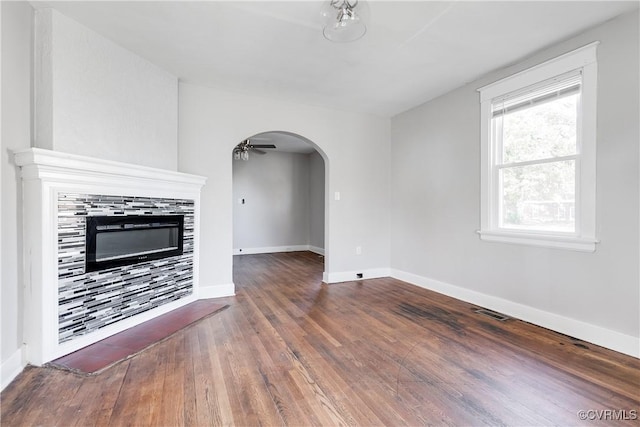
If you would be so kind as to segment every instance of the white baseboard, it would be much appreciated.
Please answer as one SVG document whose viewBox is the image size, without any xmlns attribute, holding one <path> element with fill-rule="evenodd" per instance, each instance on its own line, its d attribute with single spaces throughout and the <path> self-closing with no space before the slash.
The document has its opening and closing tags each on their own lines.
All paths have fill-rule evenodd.
<svg viewBox="0 0 640 427">
<path fill-rule="evenodd" d="M 235 287 L 234 283 L 225 284 L 213 286 L 204 286 L 200 285 L 198 295 L 198 299 L 205 299 L 226 297 L 235 295 Z"/>
<path fill-rule="evenodd" d="M 290 245 L 288 246 L 260 247 L 258 248 L 234 248 L 233 253 L 235 255 L 253 254 L 272 253 L 287 252 L 306 251 L 310 250 L 310 245 Z"/>
<path fill-rule="evenodd" d="M 581 321 L 545 311 L 497 297 L 488 295 L 439 281 L 399 270 L 391 269 L 391 277 L 476 305 L 496 311 L 527 322 L 565 334 L 609 349 L 635 357 L 640 359 L 640 338 L 625 334 Z"/>
<path fill-rule="evenodd" d="M 324 248 L 317 247 L 315 246 L 309 245 L 307 250 L 323 256 L 325 255 L 325 251 Z"/>
<path fill-rule="evenodd" d="M 0 385 L 2 390 L 14 380 L 22 371 L 26 365 L 23 361 L 23 350 L 24 349 L 20 348 L 13 353 L 8 359 L 2 362 L 0 369 L 1 374 Z"/>
<path fill-rule="evenodd" d="M 323 272 L 323 282 L 330 284 L 368 279 L 386 277 L 390 277 L 390 269 L 386 268 L 378 268 L 374 269 L 367 269 L 342 272 L 329 273 Z M 358 274 L 362 274 L 362 277 L 358 277 Z"/>
</svg>

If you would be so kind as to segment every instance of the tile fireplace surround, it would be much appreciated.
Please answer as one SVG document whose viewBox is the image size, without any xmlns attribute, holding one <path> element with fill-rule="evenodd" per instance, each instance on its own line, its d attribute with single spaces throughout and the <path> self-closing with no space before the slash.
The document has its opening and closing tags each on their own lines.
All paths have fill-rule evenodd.
<svg viewBox="0 0 640 427">
<path fill-rule="evenodd" d="M 24 333 L 26 362 L 41 365 L 198 299 L 198 248 L 200 191 L 206 178 L 198 176 L 40 149 L 32 148 L 15 153 L 15 163 L 20 166 L 23 185 L 24 275 L 25 279 L 24 310 Z M 182 255 L 89 273 L 84 271 L 84 225 L 87 215 L 159 215 L 184 214 L 184 250 Z"/>
</svg>

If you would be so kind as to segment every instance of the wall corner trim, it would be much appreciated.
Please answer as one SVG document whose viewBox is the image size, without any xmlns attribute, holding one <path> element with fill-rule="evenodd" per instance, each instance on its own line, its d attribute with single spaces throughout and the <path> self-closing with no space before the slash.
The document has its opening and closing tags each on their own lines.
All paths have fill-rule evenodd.
<svg viewBox="0 0 640 427">
<path fill-rule="evenodd" d="M 309 245 L 308 249 L 309 251 L 317 254 L 323 256 L 325 255 L 325 250 L 326 249 L 315 246 Z"/>
<path fill-rule="evenodd" d="M 205 299 L 226 297 L 231 296 L 235 296 L 235 285 L 233 282 L 224 284 L 208 286 L 204 286 L 200 284 L 198 295 L 198 299 Z"/>
<path fill-rule="evenodd" d="M 0 369 L 1 373 L 1 377 L 0 390 L 4 390 L 18 375 L 22 372 L 26 365 L 23 361 L 24 359 L 23 355 L 24 351 L 23 346 L 17 350 L 6 360 L 2 362 Z"/>
<path fill-rule="evenodd" d="M 484 307 L 539 326 L 589 342 L 633 357 L 640 358 L 640 337 L 636 337 L 595 325 L 500 298 L 478 292 L 440 281 L 399 270 L 391 269 L 391 277 L 419 287 L 434 291 L 466 302 Z"/>
</svg>

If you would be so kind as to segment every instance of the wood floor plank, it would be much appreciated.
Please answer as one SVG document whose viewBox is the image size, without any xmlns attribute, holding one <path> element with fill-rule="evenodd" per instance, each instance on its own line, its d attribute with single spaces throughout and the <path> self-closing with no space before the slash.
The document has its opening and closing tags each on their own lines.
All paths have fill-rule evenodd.
<svg viewBox="0 0 640 427">
<path fill-rule="evenodd" d="M 49 393 L 55 394 L 56 398 L 65 403 L 65 405 L 48 406 L 44 408 L 38 407 L 36 411 L 33 415 L 38 424 L 47 425 L 57 425 L 62 418 L 68 404 L 72 404 L 79 396 L 78 391 L 82 383 L 82 379 L 72 375 L 61 376 L 56 374 L 49 376 L 46 385 L 41 390 L 45 390 Z M 24 421 L 28 425 L 32 421 L 28 418 Z"/>
<path fill-rule="evenodd" d="M 129 365 L 119 394 L 115 403 L 110 421 L 111 425 L 123 426 L 130 425 L 151 425 L 152 414 L 159 408 L 158 399 L 160 398 L 165 371 L 162 358 L 158 360 L 157 353 L 158 345 L 142 352 L 129 360 Z M 166 349 L 166 341 L 162 347 Z"/>
<path fill-rule="evenodd" d="M 50 376 L 55 373 L 50 371 L 39 369 L 28 365 L 23 371 L 0 395 L 0 422 L 15 426 L 24 425 L 32 425 L 39 417 L 44 407 L 39 400 L 39 396 L 47 393 L 46 385 Z"/>
<path fill-rule="evenodd" d="M 389 278 L 373 279 L 330 285 L 322 284 L 323 259 L 309 252 L 236 256 L 233 261 L 237 296 L 220 299 L 230 307 L 185 329 L 165 341 L 95 376 L 82 376 L 50 368 L 27 367 L 0 395 L 2 426 L 61 425 L 94 426 L 313 425 L 324 426 L 345 425 L 588 425 L 639 426 L 640 404 L 640 360 L 514 319 L 501 322 L 477 314 L 473 305 Z M 577 415 L 579 410 L 610 410 L 608 419 L 583 421 Z"/>
<path fill-rule="evenodd" d="M 183 414 L 177 414 L 178 417 L 183 416 L 184 421 L 184 425 L 190 427 L 197 426 L 197 407 L 198 399 L 197 399 L 195 366 L 199 359 L 198 355 L 199 341 L 198 332 L 204 322 L 200 322 L 188 331 L 190 332 L 184 334 L 184 366 L 182 372 L 175 368 L 174 372 L 178 375 L 182 377 L 183 390 L 182 388 Z M 173 392 L 177 394 L 182 390 L 177 389 Z"/>
<path fill-rule="evenodd" d="M 158 349 L 160 354 L 164 353 L 164 379 L 161 394 L 157 400 L 159 406 L 157 410 L 151 414 L 150 425 L 167 426 L 185 425 L 185 418 L 184 395 L 183 391 L 185 387 L 185 341 L 184 337 L 185 333 L 191 332 L 191 326 L 186 331 L 180 332 L 174 335 L 166 341 L 166 345 L 162 349 Z"/>
<path fill-rule="evenodd" d="M 195 403 L 195 410 L 194 425 L 229 425 L 233 424 L 234 415 L 232 409 L 235 405 L 231 405 L 230 398 L 233 394 L 227 388 L 227 381 L 220 363 L 221 346 L 213 338 L 212 327 L 220 326 L 218 321 L 213 325 L 198 325 L 197 330 L 198 338 L 197 345 L 193 348 L 195 352 L 193 359 L 194 364 L 193 377 L 194 386 L 192 398 Z"/>
<path fill-rule="evenodd" d="M 81 411 L 86 411 L 86 416 L 75 417 L 77 427 L 88 425 L 86 420 L 92 420 L 94 426 L 102 426 L 109 425 L 115 404 L 120 394 L 129 366 L 129 360 L 120 363 L 110 368 L 110 372 L 108 376 L 93 376 L 88 378 L 87 395 L 83 403 L 80 407 Z M 99 390 L 100 396 L 97 402 L 89 396 L 91 388 Z"/>
</svg>

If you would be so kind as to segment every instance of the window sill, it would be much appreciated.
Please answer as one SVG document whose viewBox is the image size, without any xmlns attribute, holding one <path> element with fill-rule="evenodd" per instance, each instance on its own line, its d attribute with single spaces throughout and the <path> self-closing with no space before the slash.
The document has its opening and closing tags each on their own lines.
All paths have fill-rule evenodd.
<svg viewBox="0 0 640 427">
<path fill-rule="evenodd" d="M 594 252 L 598 241 L 592 238 L 568 237 L 550 235 L 534 234 L 529 234 L 518 232 L 511 232 L 499 230 L 480 230 L 476 232 L 480 235 L 480 239 L 484 241 L 506 243 L 517 244 L 541 247 L 571 250 L 583 252 Z"/>
</svg>

